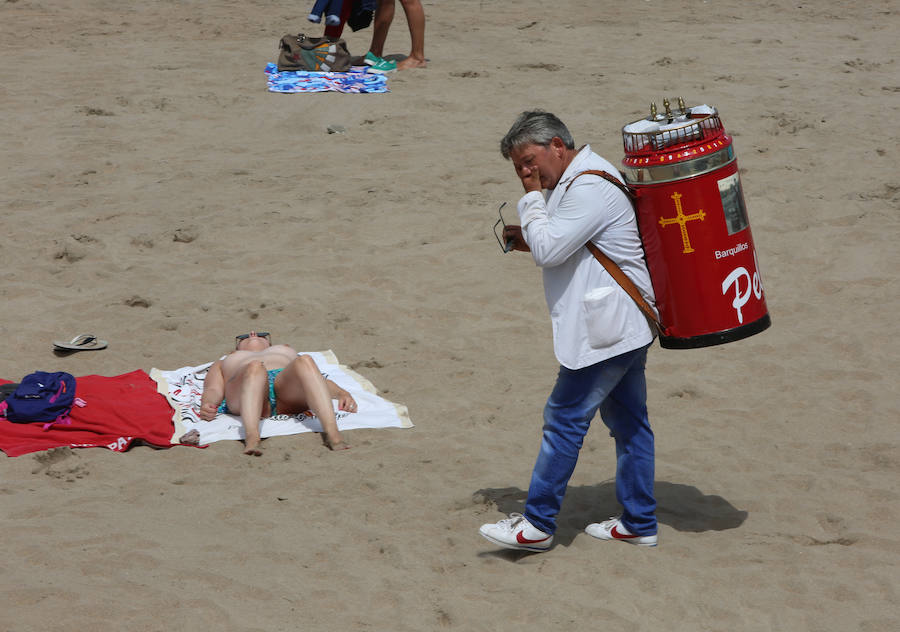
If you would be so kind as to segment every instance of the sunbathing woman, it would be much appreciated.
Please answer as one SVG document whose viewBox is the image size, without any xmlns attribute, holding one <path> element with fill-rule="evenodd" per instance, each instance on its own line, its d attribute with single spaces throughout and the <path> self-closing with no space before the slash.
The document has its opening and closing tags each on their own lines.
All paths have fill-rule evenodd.
<svg viewBox="0 0 900 632">
<path fill-rule="evenodd" d="M 259 424 L 262 418 L 277 414 L 295 414 L 311 410 L 321 422 L 327 445 L 333 450 L 349 449 L 338 430 L 332 400 L 338 400 L 338 411 L 357 412 L 357 404 L 349 393 L 330 380 L 324 378 L 312 358 L 307 355 L 299 356 L 293 348 L 287 345 L 271 345 L 268 332 L 251 332 L 236 337 L 236 350 L 216 361 L 211 367 L 205 379 L 199 416 L 208 422 L 214 419 L 218 411 L 240 416 L 245 430 L 245 455 L 261 456 Z"/>
</svg>

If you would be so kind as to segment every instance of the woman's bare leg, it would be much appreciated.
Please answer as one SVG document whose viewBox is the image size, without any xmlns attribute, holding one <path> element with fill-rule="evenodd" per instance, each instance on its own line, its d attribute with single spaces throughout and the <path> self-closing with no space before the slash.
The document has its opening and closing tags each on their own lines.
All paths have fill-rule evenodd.
<svg viewBox="0 0 900 632">
<path fill-rule="evenodd" d="M 306 354 L 293 360 L 276 378 L 274 383 L 277 399 L 277 409 L 279 413 L 292 414 L 311 410 L 320 421 L 329 447 L 333 450 L 339 450 L 349 448 L 338 429 L 334 412 L 331 395 L 323 377 L 313 359 Z"/>
<path fill-rule="evenodd" d="M 420 0 L 401 0 L 408 24 L 411 40 L 411 52 L 407 58 L 398 63 L 397 68 L 401 70 L 427 66 L 426 65 L 424 50 L 425 16 L 423 7 Z"/>
<path fill-rule="evenodd" d="M 247 365 L 230 380 L 225 384 L 225 398 L 229 411 L 240 415 L 245 431 L 245 447 L 244 454 L 256 456 L 262 455 L 259 425 L 268 403 L 268 391 L 267 370 L 261 362 L 254 362 Z"/>
<path fill-rule="evenodd" d="M 374 17 L 372 40 L 370 46 L 370 52 L 377 57 L 381 57 L 388 32 L 394 16 L 395 8 L 395 0 L 378 0 Z"/>
</svg>

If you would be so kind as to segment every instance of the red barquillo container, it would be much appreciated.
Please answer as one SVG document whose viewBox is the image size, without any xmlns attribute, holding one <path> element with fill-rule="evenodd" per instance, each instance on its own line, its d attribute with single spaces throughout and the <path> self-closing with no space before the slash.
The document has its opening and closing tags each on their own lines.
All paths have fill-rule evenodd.
<svg viewBox="0 0 900 632">
<path fill-rule="evenodd" d="M 666 100 L 666 115 L 657 115 L 655 106 L 651 106 L 651 117 L 628 124 L 623 129 L 625 155 L 623 162 L 625 180 L 636 195 L 636 213 L 663 329 L 660 338 L 661 347 L 676 349 L 696 348 L 736 341 L 763 331 L 771 325 L 745 204 L 732 139 L 725 131 L 716 109 L 708 106 L 686 108 L 679 98 L 679 109 L 672 113 Z"/>
</svg>

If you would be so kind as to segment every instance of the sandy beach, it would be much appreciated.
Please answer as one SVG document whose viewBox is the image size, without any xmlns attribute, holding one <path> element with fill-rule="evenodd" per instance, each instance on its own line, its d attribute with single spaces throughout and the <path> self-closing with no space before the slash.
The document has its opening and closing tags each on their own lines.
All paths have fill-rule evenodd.
<svg viewBox="0 0 900 632">
<path fill-rule="evenodd" d="M 236 440 L 198 448 L 69 449 L 0 458 L 1 629 L 13 632 L 79 630 L 370 631 L 564 629 L 892 632 L 900 628 L 900 356 L 893 321 L 900 297 L 900 160 L 894 116 L 900 114 L 900 2 L 646 2 L 425 0 L 427 68 L 391 75 L 388 94 L 276 94 L 267 92 L 264 70 L 283 34 L 322 31 L 306 21 L 306 3 L 225 0 L 117 3 L 100 0 L 8 0 L 0 6 L 1 200 L 4 222 L 0 377 L 15 381 L 34 370 L 106 375 L 197 365 L 226 353 L 236 333 L 262 329 L 302 350 L 333 351 L 343 364 L 370 379 L 383 397 L 407 406 L 414 428 L 347 431 L 351 451 L 332 454 L 315 433 L 269 438 L 263 458 L 244 457 Z M 557 371 L 539 271 L 526 254 L 501 254 L 490 228 L 504 200 L 511 218 L 522 189 L 497 142 L 520 111 L 539 107 L 557 113 L 581 142 L 618 165 L 623 155 L 621 126 L 645 116 L 650 102 L 679 97 L 717 107 L 734 143 L 773 327 L 739 342 L 697 350 L 651 349 L 647 369 L 650 414 L 656 437 L 659 546 L 650 550 L 590 539 L 583 526 L 616 514 L 614 445 L 598 420 L 588 437 L 562 510 L 554 549 L 538 555 L 499 551 L 477 534 L 478 525 L 521 510 L 540 440 L 541 411 Z M 91 332 L 110 342 L 103 351 L 55 355 L 51 341 Z M 384 52 L 402 56 L 410 47 L 400 3 Z M 366 53 L 372 28 L 343 34 L 352 54 Z"/>
</svg>

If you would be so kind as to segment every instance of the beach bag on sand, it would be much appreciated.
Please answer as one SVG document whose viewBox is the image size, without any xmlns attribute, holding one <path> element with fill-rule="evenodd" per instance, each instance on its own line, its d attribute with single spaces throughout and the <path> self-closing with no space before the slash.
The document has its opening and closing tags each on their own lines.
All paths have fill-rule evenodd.
<svg viewBox="0 0 900 632">
<path fill-rule="evenodd" d="M 296 35 L 284 35 L 279 44 L 280 52 L 277 66 L 279 71 L 347 72 L 351 66 L 351 56 L 344 39 L 331 40 L 327 38 L 312 38 L 301 33 Z"/>
<path fill-rule="evenodd" d="M 38 371 L 25 376 L 13 392 L 0 403 L 0 415 L 5 416 L 8 421 L 21 423 L 40 422 L 49 422 L 44 425 L 45 430 L 57 423 L 68 424 L 72 422 L 69 416 L 72 406 L 76 404 L 76 380 L 71 374 L 64 372 L 48 372 Z"/>
</svg>

